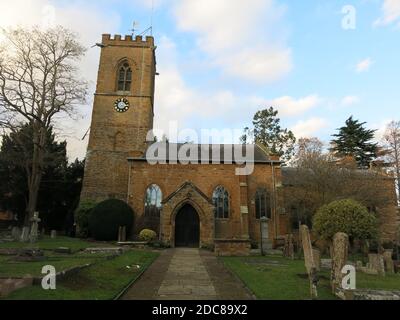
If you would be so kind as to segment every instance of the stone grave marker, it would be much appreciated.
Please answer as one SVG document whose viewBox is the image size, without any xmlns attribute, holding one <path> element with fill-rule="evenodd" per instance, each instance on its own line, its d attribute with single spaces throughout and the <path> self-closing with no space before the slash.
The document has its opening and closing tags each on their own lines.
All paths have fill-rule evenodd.
<svg viewBox="0 0 400 320">
<path fill-rule="evenodd" d="M 379 254 L 369 254 L 368 257 L 369 259 L 368 268 L 372 270 L 373 271 L 377 272 L 378 275 L 380 275 L 384 276 L 385 274 L 385 267 L 383 255 Z"/>
<path fill-rule="evenodd" d="M 303 248 L 306 269 L 309 276 L 310 284 L 310 290 L 312 299 L 316 299 L 318 296 L 317 288 L 318 280 L 317 269 L 315 263 L 313 250 L 310 235 L 309 228 L 305 225 L 300 226 L 300 231 Z"/>
<path fill-rule="evenodd" d="M 33 218 L 31 218 L 31 222 L 32 222 L 30 234 L 29 239 L 31 243 L 35 243 L 37 240 L 39 235 L 38 233 L 39 223 L 41 220 L 39 217 L 39 213 L 37 212 L 35 212 Z"/>
<path fill-rule="evenodd" d="M 57 231 L 56 230 L 52 230 L 51 233 L 51 239 L 56 239 L 57 237 Z"/>
<path fill-rule="evenodd" d="M 394 262 L 392 258 L 393 256 L 393 250 L 386 250 L 383 254 L 384 263 L 385 267 L 385 271 L 388 273 L 393 273 L 395 272 L 394 267 Z"/>
<path fill-rule="evenodd" d="M 29 234 L 30 228 L 26 226 L 24 226 L 21 233 L 21 237 L 20 241 L 23 242 L 28 242 L 29 240 Z"/>
<path fill-rule="evenodd" d="M 334 237 L 333 241 L 332 254 L 332 264 L 331 279 L 332 291 L 335 295 L 337 289 L 341 288 L 342 279 L 343 279 L 342 269 L 346 265 L 348 257 L 348 253 L 349 239 L 347 234 L 343 233 L 337 233 Z"/>
<path fill-rule="evenodd" d="M 268 251 L 272 250 L 273 248 L 272 243 L 269 238 L 269 222 L 268 218 L 264 217 L 263 216 L 260 220 L 261 236 L 261 242 L 262 254 L 264 255 L 268 253 Z"/>
<path fill-rule="evenodd" d="M 15 241 L 19 241 L 21 237 L 21 229 L 18 227 L 13 227 L 12 230 L 12 237 L 14 240 Z"/>
<path fill-rule="evenodd" d="M 294 245 L 293 234 L 289 234 L 285 236 L 285 237 L 284 256 L 293 260 L 295 257 L 294 249 Z"/>
</svg>

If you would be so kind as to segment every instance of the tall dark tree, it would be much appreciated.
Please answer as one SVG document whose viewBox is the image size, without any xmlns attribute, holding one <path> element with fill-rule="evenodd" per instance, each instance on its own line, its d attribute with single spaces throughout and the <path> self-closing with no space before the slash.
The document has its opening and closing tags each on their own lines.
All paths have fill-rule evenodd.
<svg viewBox="0 0 400 320">
<path fill-rule="evenodd" d="M 271 107 L 269 109 L 265 109 L 257 112 L 253 119 L 253 129 L 246 128 L 244 134 L 241 139 L 243 143 L 255 142 L 262 145 L 272 154 L 278 155 L 285 161 L 289 161 L 294 153 L 294 147 L 296 139 L 292 131 L 282 128 L 280 123 L 280 119 L 278 116 L 278 111 Z"/>
<path fill-rule="evenodd" d="M 378 148 L 378 144 L 372 141 L 374 137 L 376 130 L 365 129 L 366 122 L 360 122 L 351 116 L 346 122 L 346 125 L 338 129 L 338 133 L 333 135 L 332 146 L 331 150 L 338 158 L 353 157 L 360 168 L 364 168 L 369 167 L 371 161 L 377 157 Z"/>
<path fill-rule="evenodd" d="M 68 165 L 66 150 L 66 142 L 59 142 L 55 141 L 55 136 L 51 127 L 46 133 L 46 144 L 43 151 L 45 155 L 42 169 L 43 171 L 43 178 L 39 189 L 37 210 L 39 211 L 43 226 L 48 229 L 67 229 L 73 222 L 69 216 L 73 216 L 73 212 L 78 203 L 83 174 L 84 162 L 76 160 L 73 164 Z M 31 125 L 24 125 L 20 131 L 7 135 L 3 135 L 3 140 L 0 152 L 0 177 L 3 182 L 0 186 L 0 203 L 3 208 L 9 210 L 18 215 L 19 223 L 23 222 L 29 197 L 28 184 L 28 173 L 27 169 L 30 165 L 31 159 L 29 151 L 33 149 L 32 135 L 33 131 Z"/>
</svg>

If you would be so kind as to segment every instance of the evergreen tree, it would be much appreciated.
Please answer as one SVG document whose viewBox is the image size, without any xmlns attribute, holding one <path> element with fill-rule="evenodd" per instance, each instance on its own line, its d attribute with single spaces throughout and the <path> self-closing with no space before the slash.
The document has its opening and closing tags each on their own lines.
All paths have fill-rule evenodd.
<svg viewBox="0 0 400 320">
<path fill-rule="evenodd" d="M 84 166 L 84 162 L 76 160 L 73 164 L 68 165 L 66 149 L 66 142 L 57 142 L 51 127 L 46 133 L 46 143 L 44 152 L 43 169 L 43 177 L 40 185 L 39 192 L 37 209 L 40 213 L 42 224 L 48 230 L 53 229 L 62 230 L 60 229 L 70 228 L 73 223 L 70 218 L 78 204 L 82 181 Z M 9 210 L 18 216 L 19 223 L 23 223 L 29 196 L 28 185 L 28 171 L 30 167 L 31 157 L 31 153 L 33 149 L 32 134 L 32 125 L 26 124 L 18 131 L 2 137 L 2 144 L 0 150 L 0 179 L 2 182 L 0 185 L 0 206 L 2 209 Z"/>
<path fill-rule="evenodd" d="M 334 139 L 332 142 L 333 146 L 331 150 L 335 155 L 342 158 L 350 156 L 354 158 L 360 168 L 364 168 L 369 167 L 371 161 L 377 156 L 378 148 L 378 144 L 372 142 L 376 130 L 369 130 L 364 127 L 366 122 L 361 123 L 357 119 L 355 121 L 352 116 L 346 121 L 346 125 L 339 129 L 337 134 L 333 135 Z"/>
<path fill-rule="evenodd" d="M 278 155 L 285 161 L 289 161 L 292 157 L 294 153 L 294 147 L 296 139 L 292 131 L 282 128 L 280 123 L 280 119 L 278 116 L 278 111 L 271 107 L 268 109 L 258 111 L 253 118 L 253 129 L 245 128 L 245 133 L 241 138 L 242 143 L 246 144 L 252 142 L 258 143 L 264 146 L 271 154 Z"/>
</svg>

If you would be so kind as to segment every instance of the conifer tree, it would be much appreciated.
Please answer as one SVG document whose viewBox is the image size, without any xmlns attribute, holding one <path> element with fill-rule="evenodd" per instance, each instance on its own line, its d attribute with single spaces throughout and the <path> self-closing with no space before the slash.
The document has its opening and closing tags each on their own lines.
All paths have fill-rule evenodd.
<svg viewBox="0 0 400 320">
<path fill-rule="evenodd" d="M 376 130 L 371 130 L 364 127 L 367 122 L 360 122 L 351 116 L 346 122 L 346 125 L 338 129 L 338 133 L 333 135 L 334 139 L 332 142 L 333 146 L 331 150 L 336 156 L 342 158 L 350 156 L 354 158 L 360 168 L 369 167 L 371 161 L 377 156 L 378 148 L 378 144 L 372 141 L 374 137 Z"/>
</svg>

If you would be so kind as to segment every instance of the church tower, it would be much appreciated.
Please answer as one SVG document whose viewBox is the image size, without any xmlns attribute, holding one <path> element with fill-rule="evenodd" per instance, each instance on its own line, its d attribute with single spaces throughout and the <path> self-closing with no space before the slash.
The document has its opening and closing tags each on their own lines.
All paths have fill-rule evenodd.
<svg viewBox="0 0 400 320">
<path fill-rule="evenodd" d="M 129 177 L 128 166 L 128 157 L 144 157 L 147 145 L 146 138 L 149 131 L 153 129 L 154 105 L 154 95 L 156 68 L 154 38 L 137 36 L 133 40 L 132 36 L 127 36 L 123 39 L 119 34 L 112 37 L 107 34 L 102 37 L 100 62 L 99 66 L 97 86 L 94 101 L 89 143 L 87 153 L 82 194 L 81 200 L 91 200 L 100 201 L 108 198 L 127 199 Z"/>
</svg>

